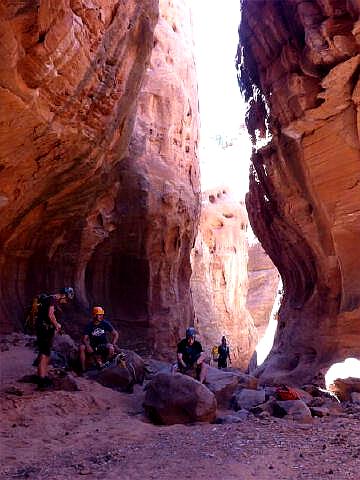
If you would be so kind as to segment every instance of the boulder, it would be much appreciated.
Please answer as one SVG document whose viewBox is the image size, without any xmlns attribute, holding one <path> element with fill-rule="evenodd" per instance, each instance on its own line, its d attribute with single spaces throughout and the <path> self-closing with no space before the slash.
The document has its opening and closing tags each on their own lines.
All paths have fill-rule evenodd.
<svg viewBox="0 0 360 480">
<path fill-rule="evenodd" d="M 360 378 L 349 377 L 345 379 L 336 379 L 331 386 L 330 384 L 329 390 L 333 393 L 342 401 L 351 401 L 351 392 L 360 392 Z"/>
<path fill-rule="evenodd" d="M 301 400 L 286 400 L 284 401 L 276 401 L 274 404 L 274 416 L 281 418 L 286 418 L 291 419 L 298 422 L 304 423 L 308 423 L 312 421 L 312 417 L 311 412 L 307 405 Z"/>
<path fill-rule="evenodd" d="M 146 387 L 146 393 L 144 403 L 145 412 L 154 423 L 159 424 L 169 425 L 178 423 L 183 424 L 194 422 L 213 422 L 216 417 L 217 402 L 214 394 L 202 384 L 188 376 L 177 373 L 173 374 L 164 372 L 160 372 L 152 379 Z"/>
<path fill-rule="evenodd" d="M 351 402 L 354 403 L 360 404 L 360 392 L 352 392 L 350 396 L 351 398 Z"/>
<path fill-rule="evenodd" d="M 249 409 L 265 402 L 265 390 L 253 390 L 244 388 L 239 391 L 235 393 L 232 399 L 232 403 L 235 410 L 243 409 Z"/>
<path fill-rule="evenodd" d="M 310 410 L 313 417 L 323 417 L 331 414 L 328 408 L 326 407 L 310 407 Z"/>
<path fill-rule="evenodd" d="M 228 407 L 230 403 L 232 397 L 235 391 L 239 385 L 240 377 L 236 374 L 232 372 L 228 372 L 214 368 L 210 367 L 209 366 L 206 378 L 205 384 L 215 395 L 217 402 L 219 406 Z"/>
<path fill-rule="evenodd" d="M 227 372 L 231 372 L 239 378 L 239 385 L 243 387 L 248 389 L 257 390 L 258 388 L 259 382 L 257 378 L 253 376 L 243 372 L 238 369 L 230 367 L 226 368 L 221 371 Z"/>
<path fill-rule="evenodd" d="M 134 384 L 142 384 L 145 376 L 145 363 L 141 357 L 134 352 L 129 350 L 121 350 L 125 355 L 125 359 L 126 367 L 124 367 L 120 364 L 115 363 L 101 370 L 95 370 L 87 372 L 86 376 L 96 381 L 104 386 L 117 390 L 125 392 L 132 393 Z"/>
<path fill-rule="evenodd" d="M 73 368 L 76 364 L 78 360 L 78 348 L 73 340 L 70 336 L 66 334 L 60 335 L 55 335 L 51 355 L 51 364 L 57 367 L 68 368 Z"/>
<path fill-rule="evenodd" d="M 274 406 L 276 402 L 275 398 L 270 398 L 269 400 L 264 403 L 261 404 L 251 408 L 250 410 L 254 415 L 259 416 L 260 416 L 265 413 L 270 416 L 274 415 Z"/>
<path fill-rule="evenodd" d="M 161 372 L 165 372 L 170 373 L 171 371 L 172 365 L 169 363 L 164 361 L 153 359 L 148 359 L 145 363 L 145 379 L 147 380 L 151 380 L 157 373 Z"/>
</svg>

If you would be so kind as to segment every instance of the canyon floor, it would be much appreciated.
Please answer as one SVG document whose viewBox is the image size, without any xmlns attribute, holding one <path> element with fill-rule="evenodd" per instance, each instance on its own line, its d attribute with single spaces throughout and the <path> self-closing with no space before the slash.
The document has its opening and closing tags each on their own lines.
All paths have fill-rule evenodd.
<svg viewBox="0 0 360 480">
<path fill-rule="evenodd" d="M 142 410 L 143 388 L 137 385 L 133 394 L 120 393 L 83 378 L 75 377 L 80 391 L 37 391 L 35 385 L 17 382 L 23 375 L 35 373 L 31 365 L 35 355 L 31 349 L 22 344 L 8 346 L 0 353 L 1 375 L 1 452 L 0 479 L 44 479 L 59 480 L 79 478 L 116 480 L 174 479 L 178 478 L 239 480 L 256 479 L 260 480 L 285 479 L 360 479 L 360 407 L 347 408 L 340 416 L 316 419 L 310 424 L 299 424 L 283 419 L 250 417 L 237 424 L 211 424 L 177 425 L 166 427 L 151 425 Z"/>
</svg>

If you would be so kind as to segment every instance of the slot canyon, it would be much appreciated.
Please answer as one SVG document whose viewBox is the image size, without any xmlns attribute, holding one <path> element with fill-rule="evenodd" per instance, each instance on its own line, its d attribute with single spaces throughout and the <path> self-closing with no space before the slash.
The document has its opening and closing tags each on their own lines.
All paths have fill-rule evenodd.
<svg viewBox="0 0 360 480">
<path fill-rule="evenodd" d="M 358 479 L 360 400 L 360 370 L 341 380 L 335 372 L 333 390 L 326 390 L 325 375 L 336 362 L 360 360 L 360 145 L 360 0 L 238 0 L 231 74 L 248 110 L 242 119 L 242 104 L 232 101 L 237 120 L 237 139 L 216 136 L 212 179 L 207 184 L 204 115 L 210 111 L 202 99 L 195 23 L 200 21 L 217 41 L 226 30 L 228 21 L 218 13 L 219 31 L 214 30 L 210 19 L 214 0 L 2 0 L 0 9 L 0 337 L 2 445 L 0 477 L 63 480 L 85 474 L 90 479 L 168 480 L 182 476 L 188 463 L 186 477 L 258 480 L 327 478 L 334 473 L 341 480 Z M 41 293 L 58 294 L 71 285 L 75 298 L 57 310 L 61 324 L 46 354 L 41 352 L 39 338 L 25 327 L 25 319 L 34 298 Z M 83 336 L 96 304 L 105 308 L 105 317 L 119 334 L 101 358 Z M 194 327 L 205 352 L 182 369 L 179 343 L 188 327 Z M 230 363 L 221 368 L 217 347 L 225 335 L 230 344 Z M 277 329 L 268 350 L 257 364 L 258 349 L 271 324 Z M 215 77 L 219 53 L 210 43 L 206 45 Z M 222 176 L 230 158 L 243 168 L 230 173 L 228 184 Z M 47 357 L 49 376 L 40 375 L 42 357 Z M 239 189 L 245 177 L 250 179 L 246 194 Z M 224 84 L 219 83 L 220 96 L 231 96 Z M 196 22 L 195 2 L 204 8 Z M 90 356 L 82 365 L 81 348 Z"/>
</svg>

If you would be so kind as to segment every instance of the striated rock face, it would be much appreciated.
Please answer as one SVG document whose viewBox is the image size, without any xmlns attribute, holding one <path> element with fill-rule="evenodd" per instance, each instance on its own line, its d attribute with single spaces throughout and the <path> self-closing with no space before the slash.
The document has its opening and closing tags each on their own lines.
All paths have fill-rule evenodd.
<svg viewBox="0 0 360 480">
<path fill-rule="evenodd" d="M 312 381 L 321 370 L 347 357 L 360 355 L 360 294 L 358 241 L 360 232 L 360 175 L 359 130 L 360 109 L 359 57 L 360 35 L 359 4 L 356 0 L 256 1 L 244 0 L 241 30 L 240 83 L 250 103 L 248 127 L 254 138 L 264 133 L 268 127 L 272 135 L 271 143 L 253 154 L 250 192 L 246 200 L 251 224 L 258 238 L 280 272 L 284 286 L 284 298 L 279 317 L 279 325 L 273 349 L 261 372 L 262 380 L 281 379 L 296 383 Z"/>
<path fill-rule="evenodd" d="M 51 2 L 26 0 L 22 2 L 5 2 L 0 7 L 1 36 L 0 97 L 1 108 L 0 131 L 0 246 L 1 284 L 0 309 L 1 331 L 9 331 L 20 326 L 24 306 L 35 293 L 54 290 L 66 284 L 75 285 L 77 317 L 83 321 L 92 302 L 103 304 L 109 316 L 120 329 L 129 324 L 133 339 L 142 339 L 147 346 L 156 336 L 158 349 L 167 342 L 175 343 L 174 334 L 193 317 L 189 289 L 190 266 L 189 253 L 194 237 L 198 208 L 197 126 L 197 99 L 194 65 L 188 46 L 191 40 L 189 12 L 183 1 L 160 2 L 152 0 L 119 2 L 114 0 L 85 2 L 70 0 Z M 69 323 L 67 327 L 71 332 L 80 326 Z"/>
<path fill-rule="evenodd" d="M 263 336 L 266 330 L 274 303 L 279 283 L 279 273 L 270 259 L 263 249 L 260 243 L 256 243 L 248 248 L 248 283 L 249 283 L 246 302 L 246 306 L 252 317 L 260 339 Z"/>
<path fill-rule="evenodd" d="M 248 222 L 244 204 L 234 200 L 225 189 L 216 189 L 211 191 L 204 192 L 199 230 L 192 256 L 193 275 L 191 279 L 191 283 L 196 319 L 195 326 L 198 328 L 203 346 L 210 350 L 213 345 L 219 345 L 224 334 L 230 343 L 231 354 L 234 365 L 245 368 L 248 364 L 257 342 L 257 335 L 252 318 L 246 308 L 246 295 L 248 286 L 247 271 L 247 251 L 248 247 L 246 233 Z"/>
</svg>

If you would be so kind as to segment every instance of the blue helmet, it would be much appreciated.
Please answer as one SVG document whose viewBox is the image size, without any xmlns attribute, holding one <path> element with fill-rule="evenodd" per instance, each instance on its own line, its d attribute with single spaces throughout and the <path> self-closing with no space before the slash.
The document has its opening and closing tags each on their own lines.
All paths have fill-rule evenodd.
<svg viewBox="0 0 360 480">
<path fill-rule="evenodd" d="M 74 289 L 71 287 L 65 287 L 61 289 L 61 293 L 66 295 L 66 297 L 70 300 L 72 300 L 74 298 L 75 292 L 74 294 Z"/>
<path fill-rule="evenodd" d="M 190 327 L 186 329 L 186 338 L 195 338 L 196 332 L 194 327 Z"/>
</svg>

